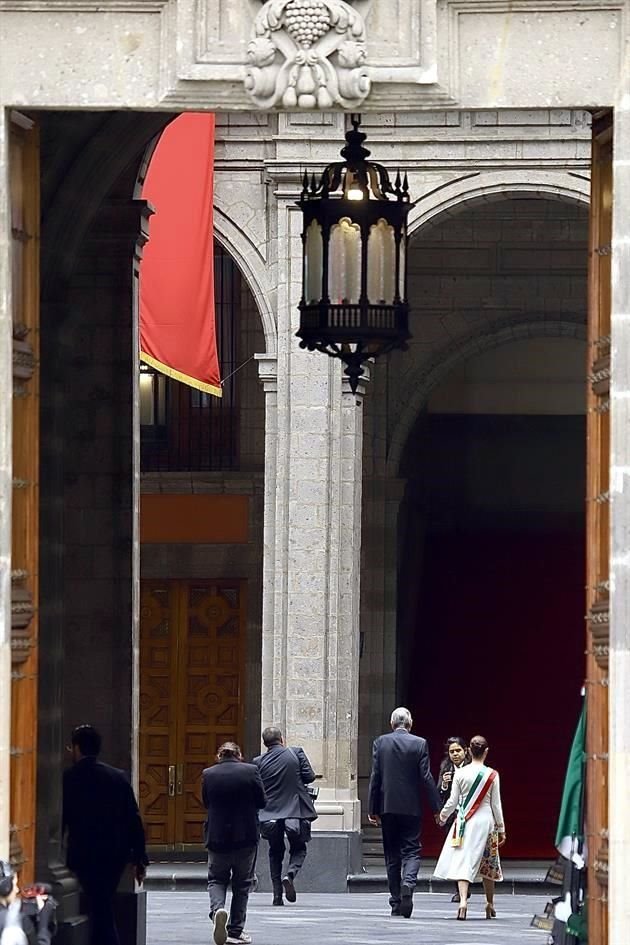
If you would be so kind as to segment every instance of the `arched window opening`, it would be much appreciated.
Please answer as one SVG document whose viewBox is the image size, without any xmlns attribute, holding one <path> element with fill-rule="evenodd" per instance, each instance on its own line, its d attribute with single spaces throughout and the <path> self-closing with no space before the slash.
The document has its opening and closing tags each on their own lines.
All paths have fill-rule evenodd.
<svg viewBox="0 0 630 945">
<path fill-rule="evenodd" d="M 140 385 L 141 472 L 176 471 L 227 471 L 241 469 L 240 428 L 243 372 L 238 368 L 255 352 L 248 350 L 247 338 L 253 343 L 259 317 L 253 297 L 237 266 L 227 251 L 215 240 L 214 252 L 215 311 L 218 353 L 222 380 L 222 397 L 218 398 L 190 387 L 151 369 L 146 365 L 141 366 Z"/>
</svg>

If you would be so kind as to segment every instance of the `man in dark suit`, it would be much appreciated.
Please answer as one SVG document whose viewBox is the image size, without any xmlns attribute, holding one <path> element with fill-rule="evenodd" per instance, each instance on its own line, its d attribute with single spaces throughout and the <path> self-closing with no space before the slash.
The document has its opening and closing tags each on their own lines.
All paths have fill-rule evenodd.
<svg viewBox="0 0 630 945">
<path fill-rule="evenodd" d="M 63 830 L 67 838 L 67 867 L 76 874 L 87 900 L 87 909 L 91 922 L 91 937 L 93 945 L 118 945 L 119 941 L 113 910 L 114 896 L 124 869 L 129 864 L 133 864 L 137 881 L 143 882 L 148 862 L 146 854 L 144 831 L 133 789 L 125 773 L 98 760 L 101 747 L 101 736 L 92 725 L 79 725 L 71 734 L 72 767 L 63 774 Z"/>
<path fill-rule="evenodd" d="M 259 768 L 267 797 L 267 803 L 260 815 L 262 835 L 269 841 L 269 858 L 273 892 L 273 905 L 284 905 L 283 892 L 289 902 L 296 902 L 295 878 L 306 858 L 307 845 L 311 837 L 311 824 L 317 817 L 313 801 L 305 786 L 315 780 L 316 776 L 306 755 L 302 748 L 289 748 L 285 746 L 281 730 L 273 725 L 263 730 L 262 739 L 267 750 L 265 754 L 255 758 L 254 763 Z M 285 834 L 289 845 L 289 865 L 284 877 L 282 871 L 285 850 Z"/>
<path fill-rule="evenodd" d="M 208 888 L 210 900 L 210 917 L 213 922 L 213 937 L 216 945 L 227 943 L 251 944 L 251 936 L 244 932 L 249 893 L 253 884 L 259 837 L 258 811 L 265 806 L 266 797 L 258 770 L 254 765 L 244 763 L 239 746 L 232 742 L 225 742 L 217 752 L 217 764 L 202 772 L 202 800 L 207 809 L 207 819 L 205 827 L 205 841 L 208 852 Z M 227 889 L 231 881 L 232 895 L 229 919 L 225 908 Z"/>
<path fill-rule="evenodd" d="M 410 917 L 413 909 L 413 895 L 420 863 L 422 810 L 421 791 L 425 792 L 436 821 L 439 816 L 440 798 L 430 770 L 430 761 L 426 739 L 411 735 L 412 718 L 408 709 L 401 707 L 394 710 L 391 716 L 392 731 L 377 738 L 373 745 L 372 770 L 369 787 L 369 822 L 382 827 L 383 842 L 390 895 L 391 914 Z"/>
</svg>

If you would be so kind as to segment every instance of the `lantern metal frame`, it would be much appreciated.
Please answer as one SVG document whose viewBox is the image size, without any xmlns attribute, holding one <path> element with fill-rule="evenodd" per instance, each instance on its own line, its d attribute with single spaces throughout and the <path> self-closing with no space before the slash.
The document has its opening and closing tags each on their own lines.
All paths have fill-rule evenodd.
<svg viewBox="0 0 630 945">
<path fill-rule="evenodd" d="M 342 361 L 354 393 L 364 372 L 364 362 L 395 349 L 405 349 L 409 338 L 407 288 L 407 217 L 412 206 L 407 175 L 397 173 L 393 185 L 387 170 L 382 164 L 367 160 L 371 152 L 363 146 L 367 136 L 359 130 L 360 116 L 353 115 L 341 155 L 345 160 L 327 165 L 318 183 L 314 175 L 304 174 L 302 191 L 298 203 L 303 215 L 303 290 L 299 307 L 301 324 L 297 333 L 302 348 L 321 351 Z M 331 232 L 334 226 L 346 218 L 359 229 L 361 238 L 360 293 L 358 301 L 331 301 L 329 288 Z M 368 296 L 368 250 L 371 229 L 382 220 L 393 230 L 395 249 L 394 293 L 391 301 L 371 301 Z M 307 298 L 307 235 L 314 220 L 320 226 L 322 239 L 321 282 L 320 298 L 314 301 Z"/>
</svg>

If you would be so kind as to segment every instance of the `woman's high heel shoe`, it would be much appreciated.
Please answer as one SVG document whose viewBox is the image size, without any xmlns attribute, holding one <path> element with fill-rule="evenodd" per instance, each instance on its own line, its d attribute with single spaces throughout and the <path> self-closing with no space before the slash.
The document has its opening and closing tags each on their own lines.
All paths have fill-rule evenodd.
<svg viewBox="0 0 630 945">
<path fill-rule="evenodd" d="M 457 912 L 457 917 L 456 915 L 457 920 L 466 920 L 467 916 L 467 905 L 463 905 L 465 906 L 460 906 Z"/>
<path fill-rule="evenodd" d="M 485 913 L 486 919 L 492 919 L 496 918 L 496 911 L 493 905 L 487 902 L 485 908 Z"/>
</svg>

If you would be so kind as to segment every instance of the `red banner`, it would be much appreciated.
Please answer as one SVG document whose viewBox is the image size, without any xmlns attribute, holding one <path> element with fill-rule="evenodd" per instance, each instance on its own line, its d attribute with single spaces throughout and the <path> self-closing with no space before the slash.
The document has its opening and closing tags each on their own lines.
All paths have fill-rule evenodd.
<svg viewBox="0 0 630 945">
<path fill-rule="evenodd" d="M 150 220 L 148 243 L 144 248 L 140 269 L 140 359 L 154 368 L 179 381 L 216 396 L 221 396 L 220 377 L 216 344 L 213 266 L 213 194 L 214 116 L 210 114 L 187 114 L 179 117 L 166 127 L 152 156 L 141 194 L 156 210 Z"/>
</svg>

